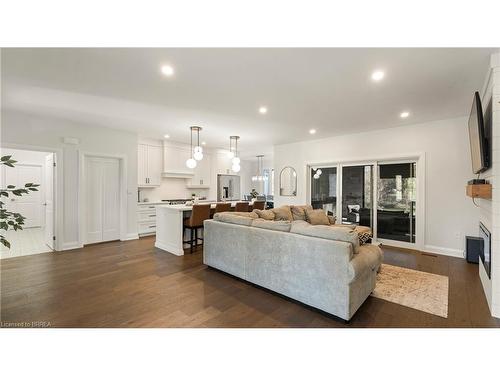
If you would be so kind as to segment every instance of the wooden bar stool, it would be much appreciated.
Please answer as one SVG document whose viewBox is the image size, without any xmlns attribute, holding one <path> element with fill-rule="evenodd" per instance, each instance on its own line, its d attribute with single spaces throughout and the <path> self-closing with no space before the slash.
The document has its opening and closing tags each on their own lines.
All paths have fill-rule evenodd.
<svg viewBox="0 0 500 375">
<path fill-rule="evenodd" d="M 184 220 L 184 225 L 183 232 L 184 234 L 185 229 L 190 229 L 190 240 L 186 241 L 183 241 L 183 243 L 190 243 L 190 253 L 194 253 L 193 252 L 194 247 L 198 245 L 198 241 L 201 240 L 203 245 L 203 238 L 198 238 L 198 229 L 203 228 L 203 224 L 204 220 L 210 219 L 210 204 L 197 204 L 193 205 L 191 215 L 190 217 Z"/>
<path fill-rule="evenodd" d="M 215 212 L 216 213 L 222 212 L 226 212 L 231 210 L 231 203 L 216 203 Z"/>
<path fill-rule="evenodd" d="M 265 206 L 265 201 L 255 201 L 253 204 L 253 209 L 264 210 Z"/>
<path fill-rule="evenodd" d="M 248 212 L 249 208 L 249 202 L 237 202 L 235 206 L 234 212 Z"/>
</svg>

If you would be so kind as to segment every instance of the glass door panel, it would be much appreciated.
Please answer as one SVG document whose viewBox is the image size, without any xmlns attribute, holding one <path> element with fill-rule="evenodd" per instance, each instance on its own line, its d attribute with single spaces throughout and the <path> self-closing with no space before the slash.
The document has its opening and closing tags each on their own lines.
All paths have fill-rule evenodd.
<svg viewBox="0 0 500 375">
<path fill-rule="evenodd" d="M 410 162 L 408 163 L 386 164 L 380 164 L 378 167 L 377 214 L 377 238 L 413 243 L 416 241 L 415 228 L 416 202 L 416 162 Z"/>
<path fill-rule="evenodd" d="M 362 165 L 360 166 L 346 166 L 342 167 L 342 224 L 352 224 L 372 227 L 373 219 L 373 207 L 372 203 L 373 193 L 373 165 Z"/>
<path fill-rule="evenodd" d="M 316 209 L 321 208 L 329 215 L 336 216 L 337 192 L 337 167 L 329 167 L 327 168 L 311 168 L 311 205 Z"/>
</svg>

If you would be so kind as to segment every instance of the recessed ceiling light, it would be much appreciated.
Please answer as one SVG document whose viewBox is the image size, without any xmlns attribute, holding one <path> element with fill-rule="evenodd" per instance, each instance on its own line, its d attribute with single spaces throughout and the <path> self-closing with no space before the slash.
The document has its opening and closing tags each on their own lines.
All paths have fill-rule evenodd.
<svg viewBox="0 0 500 375">
<path fill-rule="evenodd" d="M 262 114 L 266 114 L 267 112 L 267 107 L 262 106 L 262 107 L 259 108 L 259 112 Z"/>
<path fill-rule="evenodd" d="M 174 70 L 172 66 L 168 65 L 164 65 L 161 67 L 161 71 L 163 75 L 168 76 L 172 76 L 174 74 Z"/>
<path fill-rule="evenodd" d="M 378 71 L 374 71 L 371 76 L 372 80 L 377 81 L 379 81 L 383 79 L 385 75 L 385 72 L 380 70 L 376 70 Z"/>
<path fill-rule="evenodd" d="M 409 112 L 405 111 L 405 112 L 400 113 L 400 117 L 403 118 L 407 118 L 409 116 Z"/>
<path fill-rule="evenodd" d="M 310 128 L 309 133 L 312 135 L 316 133 L 316 130 L 315 129 L 311 129 Z"/>
<path fill-rule="evenodd" d="M 206 142 L 204 141 L 201 142 L 202 145 L 206 145 Z"/>
<path fill-rule="evenodd" d="M 170 135 L 166 134 L 165 133 L 164 138 L 168 139 L 169 137 L 170 139 Z"/>
</svg>

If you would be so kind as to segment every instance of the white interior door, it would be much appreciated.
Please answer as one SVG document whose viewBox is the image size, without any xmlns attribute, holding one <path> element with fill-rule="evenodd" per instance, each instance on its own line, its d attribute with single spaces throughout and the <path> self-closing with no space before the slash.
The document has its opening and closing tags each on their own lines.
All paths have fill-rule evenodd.
<svg viewBox="0 0 500 375">
<path fill-rule="evenodd" d="M 30 191 L 29 195 L 17 196 L 11 195 L 6 202 L 6 210 L 19 213 L 26 218 L 24 228 L 41 227 L 43 223 L 42 212 L 41 191 L 44 187 L 40 186 L 39 191 Z M 16 164 L 15 168 L 4 167 L 4 171 L 5 175 L 4 180 L 5 185 L 13 185 L 19 188 L 30 182 L 42 185 L 42 167 L 39 165 L 28 165 Z"/>
<path fill-rule="evenodd" d="M 53 249 L 55 248 L 54 241 L 54 164 L 54 154 L 50 154 L 45 157 L 44 179 L 45 211 L 45 241 L 46 245 Z"/>
<path fill-rule="evenodd" d="M 120 238 L 120 177 L 119 160 L 113 158 L 91 157 L 86 157 L 85 164 L 85 180 L 86 188 L 85 207 L 86 215 L 85 222 L 86 226 L 85 231 L 85 244 L 116 240 Z"/>
</svg>

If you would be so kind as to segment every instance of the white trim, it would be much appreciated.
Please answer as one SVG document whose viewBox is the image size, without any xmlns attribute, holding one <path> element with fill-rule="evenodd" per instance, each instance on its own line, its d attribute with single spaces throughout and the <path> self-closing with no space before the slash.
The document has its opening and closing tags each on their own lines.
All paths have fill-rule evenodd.
<svg viewBox="0 0 500 375">
<path fill-rule="evenodd" d="M 63 243 L 61 250 L 65 251 L 66 250 L 78 249 L 82 247 L 80 245 L 77 240 L 73 242 Z"/>
<path fill-rule="evenodd" d="M 79 247 L 84 247 L 85 219 L 85 202 L 86 190 L 84 178 L 85 174 L 85 170 L 84 166 L 86 157 L 94 157 L 113 158 L 119 160 L 120 170 L 120 241 L 124 241 L 128 239 L 126 234 L 128 213 L 127 208 L 127 176 L 128 172 L 127 167 L 127 156 L 123 154 L 109 154 L 92 152 L 78 151 L 79 166 L 78 179 L 78 241 Z"/>
<path fill-rule="evenodd" d="M 139 237 L 138 233 L 127 233 L 125 237 L 122 241 L 136 240 L 140 238 Z"/>
<path fill-rule="evenodd" d="M 64 191 L 63 158 L 63 150 L 59 148 L 45 147 L 44 146 L 20 144 L 6 143 L 2 142 L 0 147 L 23 150 L 45 152 L 54 154 L 55 158 L 56 167 L 54 171 L 54 176 L 55 182 L 54 187 L 54 234 L 56 237 L 55 246 L 54 250 L 59 251 L 64 249 L 63 242 L 63 231 L 64 225 L 63 221 L 64 207 Z"/>
<path fill-rule="evenodd" d="M 448 248 L 429 245 L 425 245 L 424 249 L 425 251 L 426 252 L 435 254 L 442 255 L 450 256 L 464 259 L 464 251 L 459 249 Z"/>
</svg>

